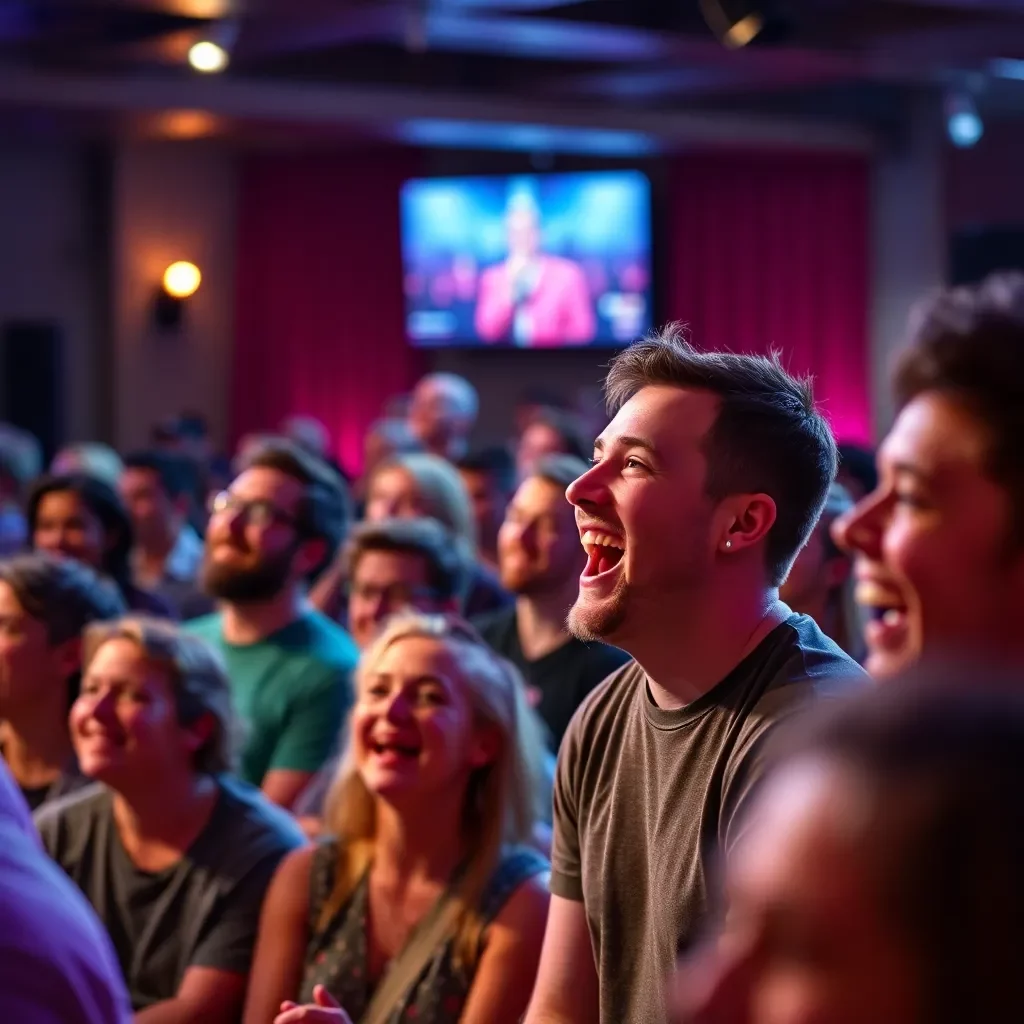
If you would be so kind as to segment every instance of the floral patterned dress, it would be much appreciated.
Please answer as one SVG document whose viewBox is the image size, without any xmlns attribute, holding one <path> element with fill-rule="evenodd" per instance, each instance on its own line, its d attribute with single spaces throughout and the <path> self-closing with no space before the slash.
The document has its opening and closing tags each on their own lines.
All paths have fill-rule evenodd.
<svg viewBox="0 0 1024 1024">
<path fill-rule="evenodd" d="M 349 898 L 322 929 L 319 925 L 320 913 L 332 890 L 338 855 L 337 844 L 333 840 L 322 843 L 315 852 L 311 873 L 310 918 L 311 938 L 307 950 L 299 1003 L 312 1003 L 313 987 L 322 983 L 357 1024 L 370 1006 L 374 988 L 368 977 L 367 923 L 368 919 L 369 868 Z M 441 945 L 388 1019 L 389 1024 L 457 1024 L 473 980 L 473 972 L 454 965 L 452 940 Z M 550 870 L 547 860 L 539 853 L 526 847 L 507 847 L 481 898 L 481 911 L 485 922 L 492 921 L 514 890 L 526 880 Z"/>
</svg>

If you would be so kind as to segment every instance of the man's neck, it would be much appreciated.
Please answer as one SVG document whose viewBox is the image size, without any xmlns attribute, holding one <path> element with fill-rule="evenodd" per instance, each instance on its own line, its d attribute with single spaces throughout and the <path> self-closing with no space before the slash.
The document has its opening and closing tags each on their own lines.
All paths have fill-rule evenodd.
<svg viewBox="0 0 1024 1024">
<path fill-rule="evenodd" d="M 157 533 L 144 539 L 139 538 L 135 548 L 136 574 L 140 582 L 151 585 L 163 577 L 167 559 L 174 548 L 180 532 L 179 528 Z"/>
<path fill-rule="evenodd" d="M 665 709 L 681 708 L 717 686 L 774 629 L 790 614 L 790 610 L 778 597 L 775 589 L 753 590 L 745 599 L 735 593 L 706 594 L 682 615 L 669 613 L 668 607 L 631 609 L 630 617 L 642 624 L 642 635 L 627 636 L 622 645 L 645 670 L 656 705 Z"/>
<path fill-rule="evenodd" d="M 214 809 L 218 792 L 217 782 L 211 776 L 197 775 L 190 771 L 186 773 L 166 772 L 157 780 L 151 780 L 137 792 L 117 791 L 114 796 L 114 818 L 122 843 L 133 862 L 143 870 L 160 871 L 177 862 L 206 826 Z"/>
<path fill-rule="evenodd" d="M 56 690 L 54 700 L 16 715 L 13 719 L 9 718 L 3 723 L 2 736 L 4 757 L 12 774 L 19 785 L 27 789 L 45 786 L 54 781 L 66 770 L 73 757 L 73 750 L 66 722 L 66 687 L 55 682 Z"/>
<path fill-rule="evenodd" d="M 306 600 L 297 587 L 289 587 L 269 600 L 257 602 L 225 602 L 222 607 L 222 636 L 227 643 L 245 645 L 256 643 L 286 627 L 303 615 L 306 610 Z"/>
<path fill-rule="evenodd" d="M 566 625 L 566 617 L 577 596 L 578 586 L 576 579 L 571 579 L 566 585 L 546 592 L 519 595 L 516 600 L 516 626 L 521 649 L 526 661 L 536 661 L 567 643 L 570 638 Z"/>
</svg>

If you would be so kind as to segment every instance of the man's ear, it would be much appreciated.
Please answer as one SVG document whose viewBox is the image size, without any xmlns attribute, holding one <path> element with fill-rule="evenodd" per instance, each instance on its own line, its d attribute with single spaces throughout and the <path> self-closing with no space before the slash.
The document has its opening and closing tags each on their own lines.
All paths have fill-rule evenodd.
<svg viewBox="0 0 1024 1024">
<path fill-rule="evenodd" d="M 52 653 L 59 671 L 64 678 L 68 678 L 81 669 L 82 643 L 80 634 L 55 645 L 52 649 Z"/>
<path fill-rule="evenodd" d="M 321 538 L 311 538 L 301 542 L 296 552 L 294 564 L 299 576 L 306 578 L 316 566 L 324 560 L 327 550 L 327 542 Z"/>
<path fill-rule="evenodd" d="M 211 712 L 205 712 L 188 725 L 183 727 L 186 739 L 186 744 L 190 752 L 194 753 L 202 748 L 210 739 L 216 729 L 216 718 Z"/>
<path fill-rule="evenodd" d="M 490 725 L 481 725 L 476 728 L 470 745 L 469 762 L 473 768 L 479 768 L 494 762 L 501 750 L 501 734 L 497 727 Z"/>
<path fill-rule="evenodd" d="M 721 524 L 714 538 L 716 550 L 735 553 L 763 542 L 777 518 L 777 509 L 774 499 L 763 493 L 732 495 L 721 503 L 718 520 Z"/>
</svg>

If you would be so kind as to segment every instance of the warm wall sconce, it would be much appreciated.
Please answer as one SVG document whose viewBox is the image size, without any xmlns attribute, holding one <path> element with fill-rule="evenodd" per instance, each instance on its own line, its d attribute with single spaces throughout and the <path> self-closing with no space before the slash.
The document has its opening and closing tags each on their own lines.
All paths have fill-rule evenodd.
<svg viewBox="0 0 1024 1024">
<path fill-rule="evenodd" d="M 164 272 L 161 285 L 157 292 L 154 309 L 155 319 L 158 326 L 165 329 L 175 329 L 180 326 L 186 300 L 195 293 L 201 282 L 201 272 L 195 264 L 185 261 L 179 261 L 169 265 Z"/>
</svg>

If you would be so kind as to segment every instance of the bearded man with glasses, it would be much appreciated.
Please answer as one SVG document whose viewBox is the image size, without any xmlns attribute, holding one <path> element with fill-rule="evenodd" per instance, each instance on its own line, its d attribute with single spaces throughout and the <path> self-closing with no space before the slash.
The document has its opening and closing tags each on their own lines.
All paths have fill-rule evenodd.
<svg viewBox="0 0 1024 1024">
<path fill-rule="evenodd" d="M 189 623 L 187 629 L 211 643 L 223 656 L 231 682 L 233 701 L 245 729 L 240 768 L 241 777 L 258 786 L 274 802 L 290 809 L 318 770 L 331 756 L 353 698 L 350 677 L 359 654 L 346 630 L 308 606 L 306 587 L 335 557 L 349 522 L 349 501 L 342 480 L 325 464 L 286 441 L 273 438 L 248 451 L 241 472 L 227 489 L 212 500 L 201 577 L 205 591 L 219 602 L 218 613 Z"/>
</svg>

